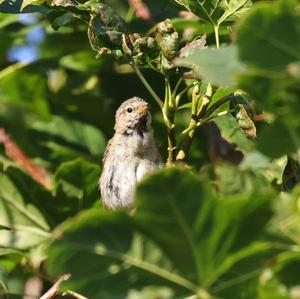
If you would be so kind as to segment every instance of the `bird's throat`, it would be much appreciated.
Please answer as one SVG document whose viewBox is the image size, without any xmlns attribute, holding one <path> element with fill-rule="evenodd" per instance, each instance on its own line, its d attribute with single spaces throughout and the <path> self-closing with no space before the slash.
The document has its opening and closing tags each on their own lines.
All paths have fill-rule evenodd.
<svg viewBox="0 0 300 299">
<path fill-rule="evenodd" d="M 147 122 L 147 115 L 146 115 L 142 117 L 139 122 L 137 126 L 137 131 L 138 135 L 142 138 L 144 138 L 144 133 L 148 131 Z"/>
</svg>

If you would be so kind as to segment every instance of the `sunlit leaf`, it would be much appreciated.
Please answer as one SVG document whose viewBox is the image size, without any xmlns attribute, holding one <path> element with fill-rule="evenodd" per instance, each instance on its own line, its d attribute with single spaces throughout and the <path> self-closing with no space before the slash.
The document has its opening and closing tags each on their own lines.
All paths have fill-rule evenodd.
<svg viewBox="0 0 300 299">
<path fill-rule="evenodd" d="M 237 55 L 237 49 L 233 46 L 222 46 L 220 49 L 214 48 L 195 49 L 192 54 L 184 58 L 176 59 L 175 63 L 177 67 L 178 66 L 183 66 L 192 68 L 196 78 L 199 79 L 204 79 L 216 85 L 224 87 L 225 86 L 232 86 L 236 85 L 236 76 L 243 71 L 243 65 L 239 61 Z"/>
<path fill-rule="evenodd" d="M 203 0 L 199 1 L 195 0 L 174 0 L 178 3 L 195 14 L 199 17 L 206 22 L 211 24 L 218 25 L 226 21 L 232 21 L 248 10 L 252 3 L 251 1 L 247 0 L 220 0 L 222 1 L 215 0 L 211 1 L 207 0 Z"/>
</svg>

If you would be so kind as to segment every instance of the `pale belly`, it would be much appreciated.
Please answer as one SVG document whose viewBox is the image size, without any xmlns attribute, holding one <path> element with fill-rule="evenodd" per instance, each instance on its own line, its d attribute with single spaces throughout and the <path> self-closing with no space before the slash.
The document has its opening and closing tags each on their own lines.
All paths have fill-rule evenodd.
<svg viewBox="0 0 300 299">
<path fill-rule="evenodd" d="M 137 167 L 136 172 L 136 178 L 137 182 L 140 182 L 143 177 L 148 173 L 158 168 L 158 165 L 148 160 L 140 160 Z"/>
</svg>

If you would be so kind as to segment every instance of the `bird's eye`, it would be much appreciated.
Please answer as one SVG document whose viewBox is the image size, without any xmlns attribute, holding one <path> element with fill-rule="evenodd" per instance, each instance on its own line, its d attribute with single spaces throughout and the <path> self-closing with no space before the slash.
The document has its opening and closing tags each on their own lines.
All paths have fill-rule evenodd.
<svg viewBox="0 0 300 299">
<path fill-rule="evenodd" d="M 127 107 L 127 112 L 130 113 L 134 110 L 130 107 L 128 109 Z"/>
</svg>

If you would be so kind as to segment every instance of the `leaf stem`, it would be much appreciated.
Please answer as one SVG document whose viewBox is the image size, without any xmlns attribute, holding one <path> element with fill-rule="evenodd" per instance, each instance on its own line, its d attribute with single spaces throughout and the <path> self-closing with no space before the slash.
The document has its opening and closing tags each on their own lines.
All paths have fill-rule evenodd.
<svg viewBox="0 0 300 299">
<path fill-rule="evenodd" d="M 216 102 L 207 109 L 206 114 L 208 116 L 212 114 L 221 106 L 227 102 L 233 99 L 237 98 L 237 96 L 233 94 L 231 94 L 222 98 L 218 101 Z"/>
<path fill-rule="evenodd" d="M 218 48 L 220 47 L 219 36 L 219 25 L 214 25 L 215 38 L 216 42 L 216 47 Z"/>
<path fill-rule="evenodd" d="M 160 107 L 163 108 L 163 102 L 157 94 L 152 88 L 141 72 L 139 68 L 136 64 L 132 63 L 130 63 L 130 64 L 143 84 L 148 91 L 149 92 Z"/>
<path fill-rule="evenodd" d="M 183 79 L 184 78 L 180 77 L 175 86 L 172 92 L 172 97 L 175 98 L 177 91 L 180 85 L 183 80 Z"/>
<path fill-rule="evenodd" d="M 168 271 L 155 265 L 125 254 L 119 253 L 116 251 L 100 247 L 94 247 L 96 248 L 91 248 L 95 254 L 102 256 L 110 257 L 126 263 L 132 266 L 153 274 L 165 279 L 165 280 L 170 281 L 187 289 L 197 294 L 201 291 L 207 294 L 206 290 L 201 289 L 199 290 L 198 286 L 178 275 Z M 90 248 L 85 248 L 82 246 L 79 247 L 82 249 L 90 250 Z"/>
<path fill-rule="evenodd" d="M 196 81 L 194 81 L 194 82 L 188 85 L 181 91 L 176 95 L 175 99 L 175 103 L 176 107 L 178 107 L 179 103 L 180 100 L 183 95 L 192 87 L 193 87 L 199 83 Z"/>
<path fill-rule="evenodd" d="M 184 135 L 184 139 L 181 145 L 181 147 L 176 157 L 176 161 L 182 161 L 186 160 L 195 132 L 195 130 L 199 121 L 204 114 L 210 102 L 212 94 L 212 85 L 208 83 L 205 95 L 201 96 L 199 93 L 199 84 L 194 87 L 192 98 L 192 105 L 191 112 L 192 114 L 188 128 L 181 133 Z M 198 108 L 200 99 L 202 104 Z"/>
</svg>

